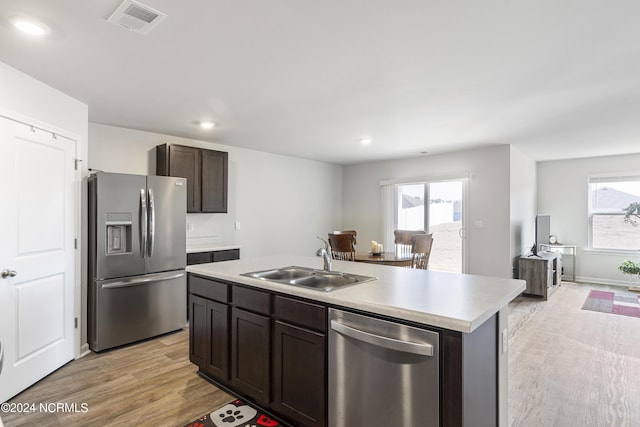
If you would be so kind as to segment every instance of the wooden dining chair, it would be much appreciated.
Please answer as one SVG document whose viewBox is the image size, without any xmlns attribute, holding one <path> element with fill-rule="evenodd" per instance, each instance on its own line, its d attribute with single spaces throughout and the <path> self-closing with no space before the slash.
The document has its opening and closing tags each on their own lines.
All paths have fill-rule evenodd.
<svg viewBox="0 0 640 427">
<path fill-rule="evenodd" d="M 396 245 L 396 253 L 401 256 L 410 256 L 412 252 L 411 253 L 413 242 L 413 236 L 420 234 L 426 234 L 423 230 L 398 230 L 394 230 L 394 242 Z"/>
<path fill-rule="evenodd" d="M 333 234 L 349 234 L 353 236 L 354 245 L 357 244 L 356 238 L 357 234 L 357 231 L 355 230 L 335 230 L 334 229 Z"/>
<path fill-rule="evenodd" d="M 428 264 L 432 247 L 433 241 L 433 237 L 431 233 L 429 234 L 418 234 L 413 236 L 412 241 L 412 263 L 411 267 L 415 269 L 428 269 Z"/>
<path fill-rule="evenodd" d="M 332 259 L 340 260 L 355 261 L 355 236 L 349 233 L 342 233 L 338 234 L 334 233 L 328 233 L 328 240 L 331 252 Z"/>
</svg>

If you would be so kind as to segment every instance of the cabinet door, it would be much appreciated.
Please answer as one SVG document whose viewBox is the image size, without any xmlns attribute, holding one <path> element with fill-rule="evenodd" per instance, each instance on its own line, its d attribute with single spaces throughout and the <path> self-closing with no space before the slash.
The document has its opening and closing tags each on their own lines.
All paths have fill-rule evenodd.
<svg viewBox="0 0 640 427">
<path fill-rule="evenodd" d="M 179 177 L 183 177 L 187 179 L 187 212 L 199 212 L 202 210 L 201 195 L 201 150 L 196 148 L 174 145 L 169 145 L 169 169 L 168 167 L 169 176 Z"/>
<path fill-rule="evenodd" d="M 225 381 L 229 380 L 229 305 L 219 303 L 191 294 L 189 298 L 190 326 L 189 330 L 190 334 L 189 357 L 191 362 L 197 365 L 202 372 Z"/>
<path fill-rule="evenodd" d="M 227 213 L 227 199 L 228 153 L 224 152 L 209 150 L 202 150 L 202 206 L 201 208 L 202 212 L 215 213 Z"/>
<path fill-rule="evenodd" d="M 207 301 L 208 339 L 209 343 L 207 350 L 206 365 L 203 370 L 207 374 L 214 376 L 225 381 L 229 381 L 229 305 L 219 303 L 212 301 Z"/>
<path fill-rule="evenodd" d="M 232 376 L 231 381 L 235 389 L 265 404 L 269 404 L 270 396 L 270 344 L 271 338 L 269 317 L 256 314 L 234 307 L 232 307 Z"/>
<path fill-rule="evenodd" d="M 200 368 L 204 368 L 206 364 L 207 355 L 210 344 L 208 328 L 207 309 L 207 299 L 191 294 L 189 296 L 189 320 L 190 324 L 189 329 L 190 340 L 189 341 L 189 358 L 191 362 L 195 364 Z"/>
<path fill-rule="evenodd" d="M 325 335 L 279 321 L 275 321 L 274 326 L 273 371 L 273 400 L 272 407 L 282 415 L 287 417 L 304 426 L 325 426 L 326 373 L 325 368 Z"/>
</svg>

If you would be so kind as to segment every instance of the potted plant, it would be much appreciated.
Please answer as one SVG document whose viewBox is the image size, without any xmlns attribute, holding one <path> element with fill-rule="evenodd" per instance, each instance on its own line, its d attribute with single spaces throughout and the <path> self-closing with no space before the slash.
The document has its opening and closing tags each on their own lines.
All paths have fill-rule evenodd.
<svg viewBox="0 0 640 427">
<path fill-rule="evenodd" d="M 619 270 L 626 274 L 636 275 L 640 275 L 640 263 L 636 263 L 630 260 L 627 260 L 618 266 L 618 270 Z"/>
<path fill-rule="evenodd" d="M 630 276 L 636 275 L 640 278 L 640 263 L 637 263 L 630 260 L 626 260 L 618 266 L 618 270 L 630 275 Z M 640 287 L 629 286 L 629 290 L 636 291 L 640 291 Z M 630 278 L 630 284 L 631 282 L 631 277 Z"/>
</svg>

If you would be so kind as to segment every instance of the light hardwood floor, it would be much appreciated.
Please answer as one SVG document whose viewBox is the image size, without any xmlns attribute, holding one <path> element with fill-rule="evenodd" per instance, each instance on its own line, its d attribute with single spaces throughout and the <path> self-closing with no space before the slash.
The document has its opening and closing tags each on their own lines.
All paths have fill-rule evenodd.
<svg viewBox="0 0 640 427">
<path fill-rule="evenodd" d="M 5 427 L 30 425 L 37 426 L 154 426 L 181 427 L 233 399 L 230 395 L 218 389 L 197 375 L 197 368 L 188 361 L 188 331 L 184 330 L 138 344 L 98 354 L 94 353 L 71 362 L 12 399 L 8 402 L 31 403 L 77 403 L 80 410 L 82 402 L 88 405 L 86 413 L 61 412 L 50 414 L 37 411 L 32 414 L 1 414 Z"/>
<path fill-rule="evenodd" d="M 510 304 L 509 407 L 510 424 L 514 427 L 627 426 L 640 426 L 640 319 L 580 310 L 590 289 L 608 289 L 608 287 L 564 283 L 545 303 L 531 298 L 520 297 Z M 6 427 L 29 425 L 64 426 L 87 426 L 142 425 L 180 427 L 229 401 L 232 397 L 199 377 L 194 366 L 188 362 L 188 332 L 184 331 L 139 344 L 100 354 L 92 354 L 70 363 L 14 398 L 9 402 L 38 403 L 55 402 L 89 404 L 87 413 L 26 414 L 22 415 L 1 414 Z"/>
</svg>

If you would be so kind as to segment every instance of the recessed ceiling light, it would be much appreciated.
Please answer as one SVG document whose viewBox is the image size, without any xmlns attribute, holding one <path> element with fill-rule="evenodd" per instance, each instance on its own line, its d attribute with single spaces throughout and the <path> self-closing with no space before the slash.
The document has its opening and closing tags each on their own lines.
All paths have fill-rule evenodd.
<svg viewBox="0 0 640 427">
<path fill-rule="evenodd" d="M 366 145 L 370 144 L 374 141 L 373 140 L 372 138 L 364 138 L 360 139 L 361 144 Z"/>
<path fill-rule="evenodd" d="M 33 19 L 24 17 L 12 17 L 11 21 L 14 27 L 24 33 L 35 36 L 43 36 L 48 34 L 51 32 L 50 28 L 46 25 Z"/>
<path fill-rule="evenodd" d="M 216 125 L 214 122 L 210 121 L 202 121 L 204 122 L 200 122 L 200 126 L 204 129 L 211 129 L 215 127 Z"/>
</svg>

